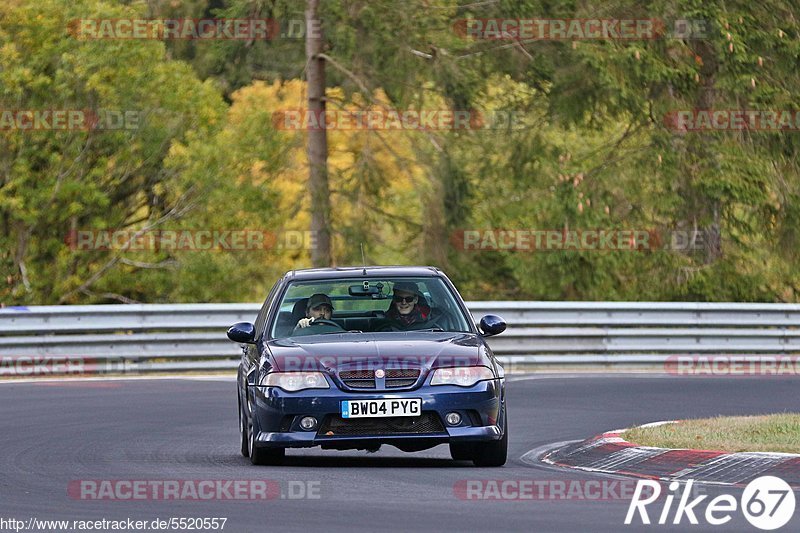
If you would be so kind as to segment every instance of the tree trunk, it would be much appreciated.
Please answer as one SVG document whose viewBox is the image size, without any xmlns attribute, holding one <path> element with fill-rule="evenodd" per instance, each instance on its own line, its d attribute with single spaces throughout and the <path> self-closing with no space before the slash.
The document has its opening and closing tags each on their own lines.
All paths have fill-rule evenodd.
<svg viewBox="0 0 800 533">
<path fill-rule="evenodd" d="M 702 234 L 705 254 L 704 263 L 711 264 L 722 258 L 720 211 L 722 207 L 718 199 L 712 199 L 699 195 L 693 183 L 694 196 L 696 204 L 692 208 L 698 213 L 703 212 L 707 221 L 704 226 Z M 702 64 L 700 73 L 702 85 L 695 99 L 695 108 L 710 111 L 714 109 L 718 90 L 715 85 L 716 77 L 719 67 L 719 62 L 714 49 L 707 41 L 701 40 L 696 42 L 695 54 L 701 58 Z M 713 155 L 716 142 L 713 134 L 706 133 L 700 133 L 696 142 L 689 144 L 689 150 L 693 157 L 693 161 L 701 161 L 705 165 L 715 164 Z M 721 169 L 715 168 L 715 173 L 720 173 Z"/>
<path fill-rule="evenodd" d="M 307 147 L 307 155 L 309 166 L 309 186 L 311 198 L 311 232 L 316 238 L 311 250 L 312 263 L 314 267 L 332 266 L 330 219 L 330 195 L 327 162 L 327 137 L 323 119 L 325 110 L 325 61 L 318 56 L 323 52 L 323 37 L 320 25 L 317 21 L 319 0 L 307 0 L 305 15 L 306 23 L 306 49 L 307 67 L 308 113 L 319 120 L 309 121 Z"/>
</svg>

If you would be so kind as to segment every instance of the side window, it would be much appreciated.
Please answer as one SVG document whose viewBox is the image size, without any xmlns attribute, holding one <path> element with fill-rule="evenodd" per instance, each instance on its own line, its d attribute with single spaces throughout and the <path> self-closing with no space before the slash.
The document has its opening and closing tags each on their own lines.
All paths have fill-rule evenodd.
<svg viewBox="0 0 800 533">
<path fill-rule="evenodd" d="M 255 326 L 256 338 L 259 338 L 263 333 L 267 316 L 268 316 L 269 306 L 276 292 L 278 287 L 281 283 L 281 280 L 280 280 L 274 284 L 267 297 L 260 311 L 256 320 Z"/>
</svg>

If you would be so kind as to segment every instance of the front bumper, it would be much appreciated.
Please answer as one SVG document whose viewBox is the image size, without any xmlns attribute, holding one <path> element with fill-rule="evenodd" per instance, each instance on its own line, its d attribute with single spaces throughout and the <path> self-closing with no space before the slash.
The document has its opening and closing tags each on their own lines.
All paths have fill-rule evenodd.
<svg viewBox="0 0 800 533">
<path fill-rule="evenodd" d="M 251 386 L 251 398 L 255 399 L 252 408 L 258 430 L 255 441 L 258 447 L 304 447 L 345 445 L 355 447 L 362 445 L 366 447 L 382 444 L 406 446 L 412 445 L 429 446 L 451 442 L 486 441 L 501 439 L 504 417 L 502 380 L 481 381 L 470 388 L 451 386 L 424 386 L 410 391 L 379 391 L 352 393 L 344 392 L 335 388 L 324 390 L 317 389 L 288 393 L 274 387 Z M 398 433 L 384 434 L 376 433 L 353 435 L 323 434 L 319 429 L 325 419 L 339 416 L 341 400 L 402 399 L 420 398 L 422 402 L 422 412 L 434 415 L 441 420 L 441 431 L 422 433 Z M 306 431 L 299 427 L 299 420 L 305 416 L 314 416 L 320 423 L 314 429 Z M 461 414 L 462 422 L 456 426 L 445 424 L 445 414 L 454 411 Z"/>
</svg>

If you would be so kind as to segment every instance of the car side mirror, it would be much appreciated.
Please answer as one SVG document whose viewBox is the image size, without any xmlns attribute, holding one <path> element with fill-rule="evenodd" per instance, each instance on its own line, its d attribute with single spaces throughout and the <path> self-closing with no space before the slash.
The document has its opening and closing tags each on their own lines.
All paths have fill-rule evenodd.
<svg viewBox="0 0 800 533">
<path fill-rule="evenodd" d="M 242 322 L 232 325 L 227 332 L 227 336 L 230 340 L 238 343 L 251 344 L 255 344 L 255 327 L 252 323 L 246 322 Z"/>
<path fill-rule="evenodd" d="M 499 334 L 506 330 L 506 322 L 501 317 L 494 315 L 486 315 L 480 319 L 480 327 L 484 337 L 487 337 Z"/>
</svg>

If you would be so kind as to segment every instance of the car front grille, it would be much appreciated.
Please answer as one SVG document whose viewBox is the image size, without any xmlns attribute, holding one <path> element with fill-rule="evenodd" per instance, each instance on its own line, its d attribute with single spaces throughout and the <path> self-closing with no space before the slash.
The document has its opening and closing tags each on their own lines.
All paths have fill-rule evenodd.
<svg viewBox="0 0 800 533">
<path fill-rule="evenodd" d="M 345 370 L 340 373 L 340 376 L 344 379 L 372 379 L 374 376 L 374 371 L 370 370 Z"/>
<path fill-rule="evenodd" d="M 386 369 L 386 379 L 405 378 L 412 378 L 416 379 L 420 373 L 420 369 Z"/>
<path fill-rule="evenodd" d="M 395 388 L 408 387 L 413 385 L 416 381 L 416 379 L 394 379 L 390 380 L 386 379 L 386 388 Z"/>
<path fill-rule="evenodd" d="M 358 389 L 374 389 L 376 385 L 374 377 L 374 371 L 370 370 L 347 370 L 339 372 L 339 376 L 345 385 L 351 388 Z"/>
<path fill-rule="evenodd" d="M 409 387 L 415 384 L 420 374 L 420 369 L 387 369 L 386 371 L 385 384 L 386 388 L 398 388 Z"/>
<path fill-rule="evenodd" d="M 375 379 L 367 380 L 348 380 L 346 379 L 342 381 L 349 387 L 352 388 L 356 388 L 375 389 Z"/>
<path fill-rule="evenodd" d="M 318 432 L 318 436 L 376 436 L 410 434 L 443 433 L 445 430 L 437 414 L 433 412 L 423 412 L 421 416 L 415 417 L 356 418 L 352 419 L 344 419 L 337 415 L 331 415 L 324 420 Z"/>
<path fill-rule="evenodd" d="M 373 370 L 344 370 L 339 373 L 339 377 L 346 386 L 353 389 L 376 389 L 378 382 L 375 378 Z M 420 375 L 420 369 L 413 369 L 387 369 L 385 372 L 384 387 L 388 389 L 404 388 L 413 386 L 416 382 Z"/>
</svg>

